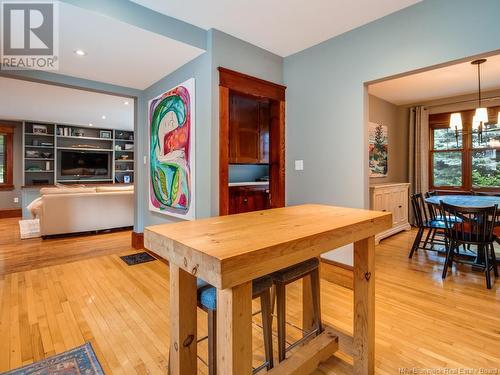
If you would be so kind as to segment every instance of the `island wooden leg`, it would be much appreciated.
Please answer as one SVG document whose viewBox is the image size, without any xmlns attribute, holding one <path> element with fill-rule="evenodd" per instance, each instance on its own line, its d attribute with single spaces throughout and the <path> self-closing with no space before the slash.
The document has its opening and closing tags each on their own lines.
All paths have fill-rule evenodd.
<svg viewBox="0 0 500 375">
<path fill-rule="evenodd" d="M 354 315 L 353 338 L 353 366 L 354 374 L 359 375 L 370 375 L 374 374 L 375 334 L 375 252 L 375 241 L 373 236 L 354 243 L 354 268 L 353 272 L 354 292 Z"/>
<path fill-rule="evenodd" d="M 313 328 L 315 324 L 313 304 L 311 290 L 311 276 L 307 276 L 302 279 L 302 329 L 304 330 L 303 335 L 304 336 Z"/>
<path fill-rule="evenodd" d="M 248 375 L 252 374 L 252 283 L 248 282 L 230 289 L 217 290 L 217 370 L 218 374 L 231 375 Z"/>
<path fill-rule="evenodd" d="M 170 263 L 170 341 L 169 374 L 176 375 L 188 375 L 197 374 L 197 301 L 196 278 L 189 273 Z"/>
</svg>

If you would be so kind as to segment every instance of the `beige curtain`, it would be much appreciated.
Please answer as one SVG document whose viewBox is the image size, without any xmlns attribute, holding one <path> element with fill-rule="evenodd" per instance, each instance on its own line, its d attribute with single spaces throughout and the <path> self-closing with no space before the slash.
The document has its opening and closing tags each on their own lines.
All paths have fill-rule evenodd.
<svg viewBox="0 0 500 375">
<path fill-rule="evenodd" d="M 409 172 L 410 194 L 419 193 L 424 193 L 428 191 L 429 183 L 429 126 L 428 119 L 429 115 L 428 110 L 421 106 L 410 108 L 409 119 Z M 413 213 L 410 207 L 410 220 L 413 224 Z"/>
</svg>

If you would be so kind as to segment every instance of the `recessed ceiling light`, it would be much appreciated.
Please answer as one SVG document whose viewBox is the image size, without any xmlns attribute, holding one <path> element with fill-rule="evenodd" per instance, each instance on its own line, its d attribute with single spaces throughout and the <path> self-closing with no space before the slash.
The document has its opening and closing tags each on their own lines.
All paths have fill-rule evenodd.
<svg viewBox="0 0 500 375">
<path fill-rule="evenodd" d="M 75 54 L 79 56 L 86 56 L 87 54 L 84 50 L 78 49 L 74 51 Z"/>
<path fill-rule="evenodd" d="M 129 103 L 130 102 L 126 101 L 125 100 L 124 105 L 129 105 Z"/>
<path fill-rule="evenodd" d="M 105 117 L 107 116 L 103 115 L 100 117 L 104 120 L 107 118 Z"/>
<path fill-rule="evenodd" d="M 91 123 L 89 123 L 89 126 L 92 127 L 94 125 Z"/>
</svg>

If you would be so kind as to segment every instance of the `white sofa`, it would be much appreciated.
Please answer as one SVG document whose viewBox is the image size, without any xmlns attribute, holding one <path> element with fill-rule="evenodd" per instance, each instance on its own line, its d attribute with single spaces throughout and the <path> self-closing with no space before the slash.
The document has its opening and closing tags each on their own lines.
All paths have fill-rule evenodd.
<svg viewBox="0 0 500 375">
<path fill-rule="evenodd" d="M 123 186 L 100 186 L 98 187 L 63 188 L 45 188 L 40 190 L 41 198 L 32 210 L 40 220 L 40 230 L 42 236 L 103 230 L 133 226 L 134 206 L 134 194 L 133 187 Z"/>
</svg>

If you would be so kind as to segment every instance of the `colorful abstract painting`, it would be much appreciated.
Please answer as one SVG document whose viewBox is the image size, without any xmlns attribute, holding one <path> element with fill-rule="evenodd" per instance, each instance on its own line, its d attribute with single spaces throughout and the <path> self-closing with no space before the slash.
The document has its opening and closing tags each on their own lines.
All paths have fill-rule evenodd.
<svg viewBox="0 0 500 375">
<path fill-rule="evenodd" d="M 149 101 L 150 142 L 149 153 L 150 164 L 149 173 L 150 177 L 149 200 L 149 210 L 186 219 L 195 219 L 195 178 L 194 174 L 195 150 L 194 144 L 195 134 L 195 118 L 194 114 L 195 102 L 195 80 L 192 78 Z"/>
<path fill-rule="evenodd" d="M 368 123 L 369 137 L 369 157 L 370 177 L 386 177 L 388 170 L 388 131 L 387 126 L 374 123 Z"/>
</svg>

